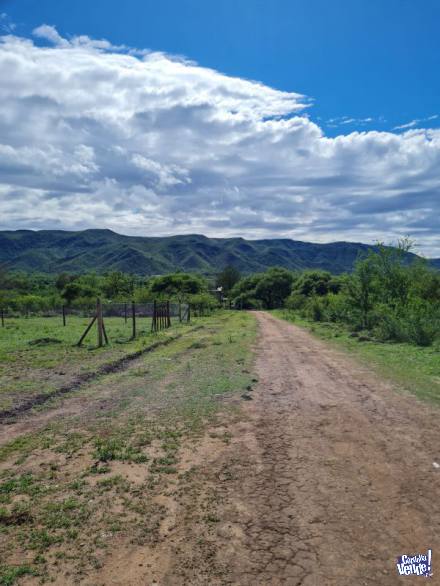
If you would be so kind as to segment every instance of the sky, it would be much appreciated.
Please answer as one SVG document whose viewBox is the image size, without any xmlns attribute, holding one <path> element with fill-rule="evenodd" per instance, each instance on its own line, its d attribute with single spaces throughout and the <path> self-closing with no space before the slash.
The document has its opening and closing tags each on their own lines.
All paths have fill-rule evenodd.
<svg viewBox="0 0 440 586">
<path fill-rule="evenodd" d="M 198 233 L 219 237 L 282 238 L 320 242 L 343 240 L 390 243 L 407 234 L 417 242 L 419 253 L 440 257 L 440 34 L 440 3 L 436 0 L 187 0 L 104 0 L 64 2 L 53 0 L 0 0 L 0 229 L 59 229 L 108 228 L 124 234 L 155 235 Z"/>
</svg>

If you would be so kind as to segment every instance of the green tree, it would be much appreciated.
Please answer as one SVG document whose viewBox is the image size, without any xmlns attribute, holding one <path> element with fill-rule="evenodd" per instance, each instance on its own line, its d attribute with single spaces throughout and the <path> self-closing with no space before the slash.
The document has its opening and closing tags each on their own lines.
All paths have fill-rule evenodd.
<svg viewBox="0 0 440 586">
<path fill-rule="evenodd" d="M 133 295 L 133 278 L 129 275 L 125 274 L 120 271 L 112 271 L 104 276 L 101 286 L 101 288 L 105 296 L 110 299 L 121 298 Z"/>
<path fill-rule="evenodd" d="M 270 309 L 282 306 L 285 300 L 290 294 L 293 280 L 293 276 L 291 272 L 282 268 L 270 268 L 259 281 L 255 290 L 255 298 L 261 300 L 265 308 Z"/>
<path fill-rule="evenodd" d="M 306 271 L 296 280 L 293 286 L 293 292 L 307 297 L 314 296 L 323 296 L 337 288 L 337 282 L 328 271 Z"/>
<path fill-rule="evenodd" d="M 216 281 L 216 287 L 222 287 L 224 294 L 228 295 L 235 285 L 240 281 L 241 275 L 239 271 L 235 267 L 231 266 L 226 266 L 218 275 Z"/>
<path fill-rule="evenodd" d="M 56 278 L 55 283 L 56 288 L 61 292 L 65 288 L 67 284 L 75 280 L 79 276 L 69 274 L 64 272 L 59 274 Z"/>
<path fill-rule="evenodd" d="M 206 292 L 207 288 L 207 283 L 203 278 L 197 275 L 182 273 L 171 274 L 152 278 L 149 284 L 149 288 L 153 296 L 171 297 L 176 299 L 181 302 L 187 300 L 190 295 L 196 295 Z"/>
</svg>

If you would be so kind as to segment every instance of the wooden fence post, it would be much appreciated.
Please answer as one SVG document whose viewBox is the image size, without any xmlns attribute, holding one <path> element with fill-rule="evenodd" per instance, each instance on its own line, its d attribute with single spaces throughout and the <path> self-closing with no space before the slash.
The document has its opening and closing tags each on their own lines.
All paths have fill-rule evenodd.
<svg viewBox="0 0 440 586">
<path fill-rule="evenodd" d="M 104 338 L 103 333 L 103 325 L 102 306 L 100 298 L 98 298 L 96 307 L 97 323 L 98 345 L 98 347 L 102 347 Z"/>
<path fill-rule="evenodd" d="M 182 316 L 181 303 L 179 300 L 179 308 L 178 312 L 179 322 L 182 322 Z"/>
<path fill-rule="evenodd" d="M 81 346 L 82 343 L 85 338 L 93 325 L 95 322 L 97 318 L 97 316 L 95 315 L 90 322 L 82 336 L 77 344 L 77 346 Z"/>
<path fill-rule="evenodd" d="M 63 322 L 63 326 L 66 326 L 66 318 L 65 307 L 63 304 L 62 309 L 62 314 Z"/>
<path fill-rule="evenodd" d="M 136 302 L 132 301 L 132 339 L 135 339 L 136 337 L 136 310 L 135 303 Z"/>
<path fill-rule="evenodd" d="M 153 304 L 153 310 L 152 321 L 151 330 L 152 332 L 156 332 L 156 302 L 154 299 Z"/>
</svg>

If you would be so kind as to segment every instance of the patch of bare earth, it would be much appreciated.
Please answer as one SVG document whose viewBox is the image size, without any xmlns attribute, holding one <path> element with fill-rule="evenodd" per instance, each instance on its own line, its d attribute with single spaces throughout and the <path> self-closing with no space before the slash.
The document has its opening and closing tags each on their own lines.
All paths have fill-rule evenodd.
<svg viewBox="0 0 440 586">
<path fill-rule="evenodd" d="M 439 410 L 395 391 L 358 365 L 296 327 L 264 313 L 256 313 L 260 326 L 256 368 L 259 382 L 249 394 L 254 399 L 243 403 L 243 416 L 237 423 L 224 414 L 222 423 L 208 431 L 204 438 L 186 447 L 181 455 L 179 473 L 159 500 L 165 511 L 156 542 L 145 546 L 126 546 L 113 550 L 97 573 L 88 577 L 83 584 L 158 585 L 162 586 L 269 585 L 309 586 L 387 585 L 408 583 L 408 577 L 398 578 L 395 563 L 397 555 L 434 550 L 434 579 L 440 568 L 436 568 L 436 552 L 440 551 L 440 475 L 432 463 L 440 460 Z"/>
</svg>

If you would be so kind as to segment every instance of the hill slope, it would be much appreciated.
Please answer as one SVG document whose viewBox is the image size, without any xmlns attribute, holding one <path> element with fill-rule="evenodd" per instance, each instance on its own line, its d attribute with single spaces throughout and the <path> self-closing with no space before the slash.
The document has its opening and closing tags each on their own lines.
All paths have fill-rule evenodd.
<svg viewBox="0 0 440 586">
<path fill-rule="evenodd" d="M 292 269 L 317 268 L 337 273 L 351 270 L 356 259 L 361 254 L 367 252 L 370 247 L 361 243 L 340 242 L 325 244 L 317 244 L 285 239 L 247 240 L 240 238 L 210 238 L 200 235 L 187 235 L 164 237 L 136 237 L 121 235 L 108 230 L 87 230 L 74 232 L 51 230 L 36 231 L 19 230 L 15 231 L 0 231 L 0 263 L 6 263 L 13 270 L 54 274 L 62 272 L 81 273 L 89 271 L 103 272 L 114 270 L 146 275 L 161 274 L 178 270 L 212 274 L 229 265 L 233 265 L 243 273 L 262 271 L 271 266 L 280 266 Z M 440 269 L 440 259 L 434 261 Z"/>
</svg>

